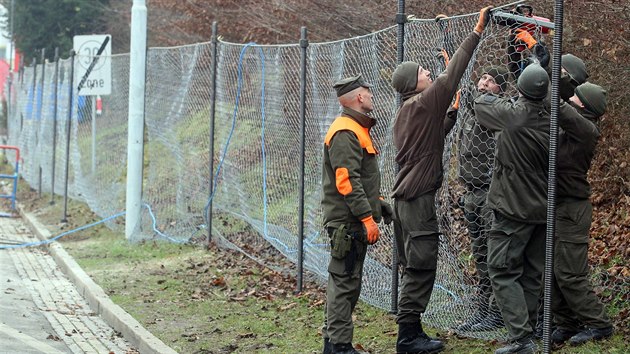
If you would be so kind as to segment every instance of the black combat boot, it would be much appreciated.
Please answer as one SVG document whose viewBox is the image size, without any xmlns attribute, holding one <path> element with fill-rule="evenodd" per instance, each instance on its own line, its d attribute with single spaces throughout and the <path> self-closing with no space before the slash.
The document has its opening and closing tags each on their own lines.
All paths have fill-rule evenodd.
<svg viewBox="0 0 630 354">
<path fill-rule="evenodd" d="M 324 338 L 323 350 L 323 354 L 332 354 L 332 344 L 328 338 Z"/>
<path fill-rule="evenodd" d="M 563 344 L 568 340 L 575 335 L 579 333 L 579 331 L 570 329 L 557 328 L 551 335 L 551 340 L 552 344 L 558 346 Z"/>
<path fill-rule="evenodd" d="M 534 335 L 530 334 L 525 337 L 512 341 L 504 347 L 500 348 L 495 351 L 495 354 L 510 354 L 514 353 L 523 354 L 533 354 L 537 352 L 538 348 L 537 344 L 534 341 Z"/>
<path fill-rule="evenodd" d="M 361 354 L 357 351 L 356 350 L 351 343 L 342 343 L 338 344 L 332 344 L 332 353 L 335 354 Z"/>
<path fill-rule="evenodd" d="M 432 339 L 423 331 L 420 323 L 399 323 L 399 329 L 396 347 L 397 354 L 428 354 L 437 353 L 443 350 L 444 346 L 441 341 Z"/>
<path fill-rule="evenodd" d="M 581 345 L 589 341 L 600 340 L 611 337 L 614 331 L 612 326 L 601 328 L 588 328 L 576 334 L 569 339 L 569 343 L 573 346 Z"/>
</svg>

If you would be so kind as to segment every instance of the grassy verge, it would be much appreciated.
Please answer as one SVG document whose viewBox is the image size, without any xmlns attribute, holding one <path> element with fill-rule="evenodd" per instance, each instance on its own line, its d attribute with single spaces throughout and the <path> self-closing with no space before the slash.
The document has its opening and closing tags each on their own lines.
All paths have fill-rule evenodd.
<svg viewBox="0 0 630 354">
<path fill-rule="evenodd" d="M 306 281 L 304 293 L 295 296 L 294 267 L 287 263 L 283 264 L 284 271 L 272 270 L 237 252 L 212 246 L 208 249 L 185 245 L 176 245 L 155 240 L 138 243 L 127 243 L 123 234 L 99 225 L 61 238 L 63 246 L 112 299 L 168 345 L 180 353 L 314 353 L 321 352 L 321 326 L 325 294 L 321 285 Z M 50 205 L 50 195 L 40 198 L 24 184 L 19 186 L 18 200 L 25 208 L 37 215 L 40 221 L 55 235 L 98 220 L 85 205 L 71 201 L 68 205 L 68 223 L 61 223 L 63 201 L 57 197 L 55 204 Z M 360 302 L 354 314 L 355 332 L 355 344 L 372 353 L 390 353 L 394 351 L 397 327 L 392 316 L 382 310 Z M 428 328 L 428 333 L 446 341 L 446 353 L 488 353 L 497 348 L 499 343 L 459 337 L 447 331 Z M 618 334 L 611 339 L 577 348 L 563 348 L 557 353 L 628 353 L 630 349 L 625 338 Z"/>
</svg>

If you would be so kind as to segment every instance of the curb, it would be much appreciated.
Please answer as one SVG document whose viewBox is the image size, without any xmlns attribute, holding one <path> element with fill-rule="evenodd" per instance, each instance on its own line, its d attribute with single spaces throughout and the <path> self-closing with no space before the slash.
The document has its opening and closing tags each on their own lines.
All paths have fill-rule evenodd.
<svg viewBox="0 0 630 354">
<path fill-rule="evenodd" d="M 79 292 L 86 300 L 94 312 L 101 316 L 106 323 L 119 332 L 141 353 L 177 354 L 178 353 L 148 331 L 135 319 L 119 306 L 112 302 L 108 296 L 99 285 L 95 283 L 65 250 L 59 242 L 48 244 L 49 251 L 64 274 L 68 277 L 77 288 Z M 32 232 L 41 240 L 46 240 L 53 237 L 49 231 L 39 222 L 35 216 L 24 211 L 21 205 L 17 205 L 18 212 Z"/>
</svg>

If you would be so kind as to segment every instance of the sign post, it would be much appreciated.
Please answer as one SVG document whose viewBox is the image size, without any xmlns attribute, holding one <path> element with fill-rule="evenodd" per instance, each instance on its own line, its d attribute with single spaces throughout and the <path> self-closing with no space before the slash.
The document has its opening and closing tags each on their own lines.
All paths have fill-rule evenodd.
<svg viewBox="0 0 630 354">
<path fill-rule="evenodd" d="M 73 48 L 77 54 L 76 76 L 79 78 L 80 82 L 78 86 L 78 96 L 93 96 L 88 99 L 87 97 L 79 98 L 84 100 L 85 104 L 78 109 L 86 110 L 89 106 L 90 111 L 92 132 L 92 173 L 96 174 L 96 96 L 111 94 L 111 35 L 82 35 L 73 37 Z M 77 112 L 85 116 L 86 112 Z"/>
</svg>

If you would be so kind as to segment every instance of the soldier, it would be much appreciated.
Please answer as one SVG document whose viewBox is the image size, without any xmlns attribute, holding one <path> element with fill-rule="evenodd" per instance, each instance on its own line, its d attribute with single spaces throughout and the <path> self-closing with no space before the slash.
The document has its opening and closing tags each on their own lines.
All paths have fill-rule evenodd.
<svg viewBox="0 0 630 354">
<path fill-rule="evenodd" d="M 560 89 L 560 96 L 563 100 L 568 101 L 574 96 L 574 91 L 577 86 L 586 82 L 588 76 L 586 66 L 583 60 L 571 54 L 564 54 L 561 58 L 561 79 L 559 87 Z"/>
<path fill-rule="evenodd" d="M 590 187 L 587 176 L 600 133 L 595 121 L 606 111 L 606 92 L 599 86 L 589 83 L 585 83 L 575 88 L 575 95 L 570 98 L 568 103 L 563 103 L 559 110 L 559 124 L 562 129 L 559 136 L 558 161 L 557 165 L 558 181 L 557 221 L 554 254 L 554 277 L 551 301 L 552 312 L 557 329 L 552 333 L 551 339 L 554 344 L 559 345 L 567 341 L 574 346 L 592 340 L 597 340 L 609 337 L 613 334 L 613 327 L 600 300 L 594 292 L 588 276 L 588 247 L 589 231 L 592 219 L 592 206 L 590 202 Z"/>
<path fill-rule="evenodd" d="M 400 353 L 413 353 L 440 352 L 444 347 L 441 341 L 430 338 L 422 329 L 421 314 L 425 311 L 431 295 L 436 275 L 439 234 L 435 203 L 435 195 L 442 182 L 442 156 L 446 131 L 445 116 L 451 102 L 487 22 L 491 6 L 481 10 L 478 22 L 474 30 L 460 46 L 442 74 L 432 81 L 430 71 L 411 61 L 400 63 L 392 75 L 392 87 L 401 94 L 404 101 L 398 112 L 393 131 L 393 141 L 398 151 L 396 161 L 400 167 L 393 189 L 395 201 L 396 229 L 403 231 L 395 233 L 399 258 L 403 269 L 397 318 L 399 328 L 396 349 Z"/>
<path fill-rule="evenodd" d="M 365 82 L 360 75 L 337 81 L 334 85 L 339 102 L 343 109 L 341 116 L 335 119 L 325 136 L 323 174 L 322 178 L 323 192 L 322 206 L 323 210 L 324 224 L 331 242 L 331 257 L 328 269 L 329 274 L 326 297 L 325 320 L 323 329 L 324 353 L 358 353 L 352 346 L 353 332 L 352 313 L 360 294 L 363 265 L 368 246 L 377 242 L 379 238 L 378 223 L 383 217 L 387 223 L 391 222 L 392 209 L 382 198 L 380 192 L 380 175 L 377 158 L 378 153 L 369 134 L 371 128 L 376 124 L 376 119 L 367 116 L 373 109 L 371 85 Z"/>
<path fill-rule="evenodd" d="M 564 54 L 561 58 L 561 76 L 559 84 L 559 94 L 562 99 L 567 102 L 573 97 L 576 87 L 586 82 L 588 75 L 586 66 L 583 60 L 571 54 Z M 536 337 L 542 338 L 543 332 L 544 317 L 543 296 L 542 292 L 539 301 L 539 306 L 536 330 Z M 551 90 L 549 90 L 546 100 L 546 103 L 549 107 L 551 103 Z M 555 323 L 552 322 L 551 329 L 553 333 L 556 327 Z"/>
<path fill-rule="evenodd" d="M 492 175 L 492 165 L 494 158 L 495 140 L 492 132 L 479 125 L 474 116 L 471 96 L 466 112 L 463 116 L 458 138 L 458 170 L 459 178 L 466 188 L 466 192 L 461 201 L 467 223 L 477 274 L 479 304 L 477 311 L 469 320 L 456 328 L 461 331 L 473 331 L 492 330 L 503 326 L 503 321 L 492 292 L 492 288 L 487 268 L 487 235 L 491 222 L 491 212 L 486 205 L 486 199 Z M 476 88 L 479 93 L 502 96 L 507 87 L 508 70 L 502 66 L 491 66 L 483 69 Z M 452 116 L 457 114 L 459 107 L 454 105 L 447 114 Z"/>
<path fill-rule="evenodd" d="M 488 269 L 494 293 L 509 334 L 510 343 L 506 346 L 496 350 L 494 354 L 517 353 L 534 353 L 538 348 L 533 339 L 537 316 L 537 305 L 541 287 L 546 229 L 547 185 L 549 146 L 549 112 L 543 101 L 547 95 L 549 80 L 547 72 L 538 64 L 531 64 L 524 69 L 517 82 L 519 97 L 515 102 L 492 95 L 483 95 L 475 101 L 475 112 L 478 122 L 489 130 L 499 133 L 496 140 L 496 153 L 492 178 L 487 201 L 494 214 L 492 226 L 488 236 Z"/>
</svg>

